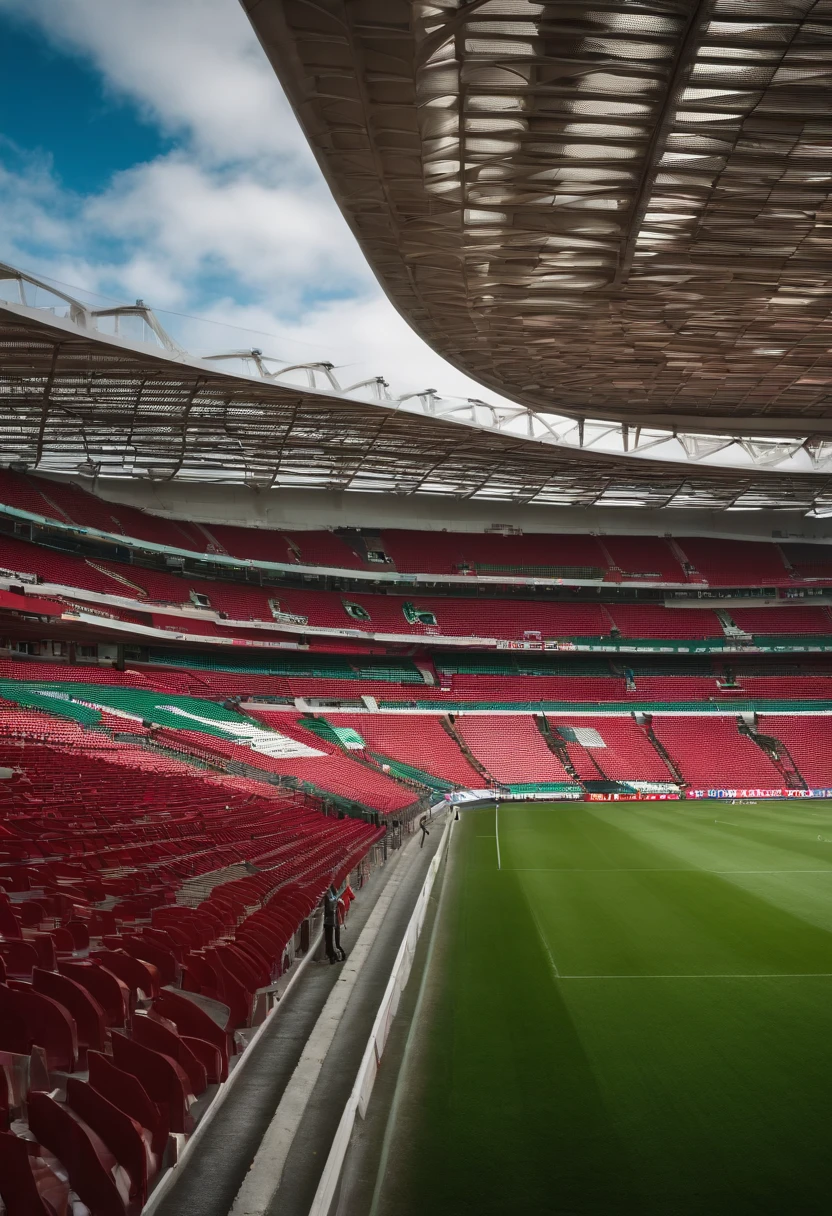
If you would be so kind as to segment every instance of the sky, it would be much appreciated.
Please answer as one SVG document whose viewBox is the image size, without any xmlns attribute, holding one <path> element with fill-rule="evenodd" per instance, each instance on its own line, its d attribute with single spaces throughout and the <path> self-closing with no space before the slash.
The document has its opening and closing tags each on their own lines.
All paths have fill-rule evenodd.
<svg viewBox="0 0 832 1216">
<path fill-rule="evenodd" d="M 237 0 L 0 0 L 0 260 L 80 291 L 124 303 L 140 298 L 159 312 L 163 325 L 194 355 L 255 346 L 289 363 L 329 359 L 343 385 L 381 373 L 397 394 L 433 387 L 443 394 L 499 400 L 434 354 L 409 328 L 385 298 L 329 192 L 278 83 Z"/>
</svg>

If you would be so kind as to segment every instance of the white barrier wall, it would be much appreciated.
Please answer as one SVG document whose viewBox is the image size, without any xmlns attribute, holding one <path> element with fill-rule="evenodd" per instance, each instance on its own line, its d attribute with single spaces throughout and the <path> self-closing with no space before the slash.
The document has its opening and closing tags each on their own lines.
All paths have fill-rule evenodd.
<svg viewBox="0 0 832 1216">
<path fill-rule="evenodd" d="M 431 861 L 428 872 L 400 947 L 383 997 L 351 1092 L 334 1138 L 310 1211 L 310 1216 L 326 1216 L 332 1203 L 357 1115 L 364 1119 L 393 1020 L 396 1015 L 402 993 L 408 981 L 436 875 L 449 840 L 453 820 L 449 815 L 439 846 Z"/>
</svg>

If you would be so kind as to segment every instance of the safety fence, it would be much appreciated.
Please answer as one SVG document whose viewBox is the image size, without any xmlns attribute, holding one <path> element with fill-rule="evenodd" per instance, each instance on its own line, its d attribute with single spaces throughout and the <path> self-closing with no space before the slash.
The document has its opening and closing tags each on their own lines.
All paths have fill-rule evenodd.
<svg viewBox="0 0 832 1216">
<path fill-rule="evenodd" d="M 449 815 L 439 846 L 431 862 L 391 972 L 390 978 L 373 1025 L 357 1076 L 337 1129 L 310 1211 L 310 1216 L 326 1216 L 333 1200 L 357 1115 L 364 1119 L 394 1018 L 411 972 L 416 950 L 427 912 L 431 891 L 449 840 L 453 820 Z"/>
</svg>

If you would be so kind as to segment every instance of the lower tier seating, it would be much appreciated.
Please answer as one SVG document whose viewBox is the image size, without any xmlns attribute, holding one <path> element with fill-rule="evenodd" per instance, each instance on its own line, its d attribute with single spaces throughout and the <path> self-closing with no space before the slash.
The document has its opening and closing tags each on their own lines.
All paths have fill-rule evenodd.
<svg viewBox="0 0 832 1216">
<path fill-rule="evenodd" d="M 763 750 L 746 736 L 740 734 L 735 719 L 728 717 L 698 718 L 656 717 L 653 721 L 653 728 L 658 739 L 673 759 L 686 781 L 695 788 L 784 788 L 784 777 Z"/>
<path fill-rule="evenodd" d="M 672 782 L 675 778 L 649 739 L 644 728 L 636 724 L 632 718 L 588 718 L 555 716 L 549 715 L 549 725 L 554 732 L 560 726 L 578 730 L 579 739 L 566 745 L 571 760 L 582 779 L 596 780 L 606 778 L 611 780 Z M 581 730 L 590 731 L 599 737 L 591 746 L 580 741 Z"/>
<path fill-rule="evenodd" d="M 758 725 L 759 732 L 784 743 L 793 761 L 809 788 L 832 789 L 832 717 L 827 716 L 811 717 L 805 716 L 765 715 L 760 717 Z"/>
<path fill-rule="evenodd" d="M 459 735 L 492 777 L 501 783 L 567 782 L 572 779 L 557 757 L 549 748 L 538 728 L 533 716 L 518 715 L 502 717 L 461 717 L 456 724 Z"/>
<path fill-rule="evenodd" d="M 78 737 L 47 733 L 54 720 L 34 711 L 16 716 L 14 738 L 0 725 L 0 1193 L 9 1216 L 65 1213 L 70 1193 L 93 1214 L 136 1216 L 167 1156 L 169 1135 L 187 1136 L 197 1115 L 229 1073 L 230 1058 L 246 1041 L 236 1033 L 263 1016 L 271 986 L 294 958 L 299 928 L 331 882 L 342 883 L 382 833 L 361 820 L 326 818 L 309 798 L 238 778 L 209 775 L 166 755 L 69 724 Z"/>
<path fill-rule="evenodd" d="M 483 779 L 461 751 L 457 743 L 436 717 L 374 714 L 352 715 L 340 714 L 334 720 L 338 726 L 351 726 L 360 734 L 370 751 L 422 770 L 464 788 L 477 788 Z"/>
</svg>

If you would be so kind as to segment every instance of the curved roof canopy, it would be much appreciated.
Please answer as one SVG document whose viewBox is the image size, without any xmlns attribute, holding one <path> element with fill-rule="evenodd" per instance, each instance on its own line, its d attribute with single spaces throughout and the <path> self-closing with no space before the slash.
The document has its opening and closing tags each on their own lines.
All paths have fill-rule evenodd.
<svg viewBox="0 0 832 1216">
<path fill-rule="evenodd" d="M 430 345 L 461 369 L 498 392 L 539 409 L 650 426 L 748 433 L 804 434 L 832 413 L 832 197 L 832 8 L 813 0 L 321 0 L 243 0 L 344 212 L 392 301 Z"/>
<path fill-rule="evenodd" d="M 564 447 L 552 431 L 527 429 L 524 410 L 522 433 L 510 433 L 490 408 L 474 401 L 461 406 L 427 393 L 398 398 L 357 399 L 337 386 L 329 364 L 307 365 L 308 386 L 297 386 L 281 378 L 299 368 L 270 369 L 260 351 L 234 352 L 201 360 L 183 353 L 144 304 L 95 311 L 66 295 L 61 309 L 0 302 L 0 465 L 56 473 L 243 483 L 259 488 L 296 487 L 415 494 L 554 505 L 688 507 L 714 510 L 768 508 L 832 512 L 832 476 L 689 465 Z M 128 340 L 123 331 L 130 322 L 140 322 L 156 345 Z M 312 383 L 320 370 L 331 383 L 325 392 Z M 0 274 L 37 282 L 0 266 Z M 235 363 L 252 371 L 228 370 Z"/>
</svg>

